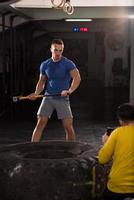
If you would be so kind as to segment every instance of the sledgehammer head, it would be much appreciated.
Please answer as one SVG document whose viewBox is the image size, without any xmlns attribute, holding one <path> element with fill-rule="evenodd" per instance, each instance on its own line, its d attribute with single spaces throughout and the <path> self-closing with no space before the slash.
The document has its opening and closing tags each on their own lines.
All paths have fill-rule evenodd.
<svg viewBox="0 0 134 200">
<path fill-rule="evenodd" d="M 14 96 L 12 99 L 14 103 L 15 101 L 15 103 L 19 101 L 20 101 L 20 97 L 22 96 Z"/>
</svg>

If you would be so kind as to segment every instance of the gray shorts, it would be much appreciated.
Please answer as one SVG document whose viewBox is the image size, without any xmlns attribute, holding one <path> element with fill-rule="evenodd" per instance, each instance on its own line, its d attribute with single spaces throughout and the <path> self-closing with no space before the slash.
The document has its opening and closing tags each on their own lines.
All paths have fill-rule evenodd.
<svg viewBox="0 0 134 200">
<path fill-rule="evenodd" d="M 55 97 L 57 98 L 51 97 L 44 97 L 42 100 L 41 104 L 38 110 L 37 115 L 44 116 L 50 118 L 54 110 L 56 110 L 58 118 L 59 119 L 73 118 L 73 117 L 70 105 L 69 98 L 63 97 Z"/>
</svg>

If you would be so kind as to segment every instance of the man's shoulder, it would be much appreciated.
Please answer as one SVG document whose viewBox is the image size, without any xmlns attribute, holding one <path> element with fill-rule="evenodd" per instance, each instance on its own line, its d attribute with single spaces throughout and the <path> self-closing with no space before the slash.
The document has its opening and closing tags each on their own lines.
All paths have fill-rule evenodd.
<svg viewBox="0 0 134 200">
<path fill-rule="evenodd" d="M 46 69 L 51 61 L 50 57 L 49 59 L 42 61 L 41 65 L 40 66 L 40 70 L 43 71 Z"/>
<path fill-rule="evenodd" d="M 62 56 L 62 60 L 66 62 L 70 62 L 71 61 L 72 62 L 69 58 Z"/>
<path fill-rule="evenodd" d="M 62 61 L 65 63 L 71 64 L 75 66 L 75 63 L 73 61 L 66 57 L 62 57 Z"/>
<path fill-rule="evenodd" d="M 42 62 L 42 65 L 48 64 L 53 61 L 52 60 L 51 58 L 50 58 L 47 59 Z"/>
</svg>

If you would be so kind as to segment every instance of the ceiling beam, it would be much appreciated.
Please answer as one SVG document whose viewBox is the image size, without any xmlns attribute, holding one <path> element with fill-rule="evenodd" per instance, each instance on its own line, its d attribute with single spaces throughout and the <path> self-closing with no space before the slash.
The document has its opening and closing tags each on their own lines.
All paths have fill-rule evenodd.
<svg viewBox="0 0 134 200">
<path fill-rule="evenodd" d="M 65 13 L 62 9 L 48 8 L 19 8 L 20 12 L 24 13 L 25 15 L 30 17 L 34 19 L 49 20 L 58 20 L 68 18 L 106 18 L 128 18 L 129 15 L 134 13 L 134 7 L 75 7 L 74 12 L 72 15 L 69 15 Z"/>
</svg>

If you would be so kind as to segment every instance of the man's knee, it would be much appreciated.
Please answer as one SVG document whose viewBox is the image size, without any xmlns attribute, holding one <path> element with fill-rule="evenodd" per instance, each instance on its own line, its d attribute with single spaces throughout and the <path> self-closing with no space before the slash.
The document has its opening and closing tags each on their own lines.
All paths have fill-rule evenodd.
<svg viewBox="0 0 134 200">
<path fill-rule="evenodd" d="M 68 118 L 63 120 L 62 121 L 64 128 L 69 129 L 71 129 L 73 126 L 73 122 L 72 118 Z"/>
<path fill-rule="evenodd" d="M 38 116 L 37 126 L 39 127 L 43 127 L 47 124 L 48 120 L 48 118 L 46 117 Z"/>
</svg>

